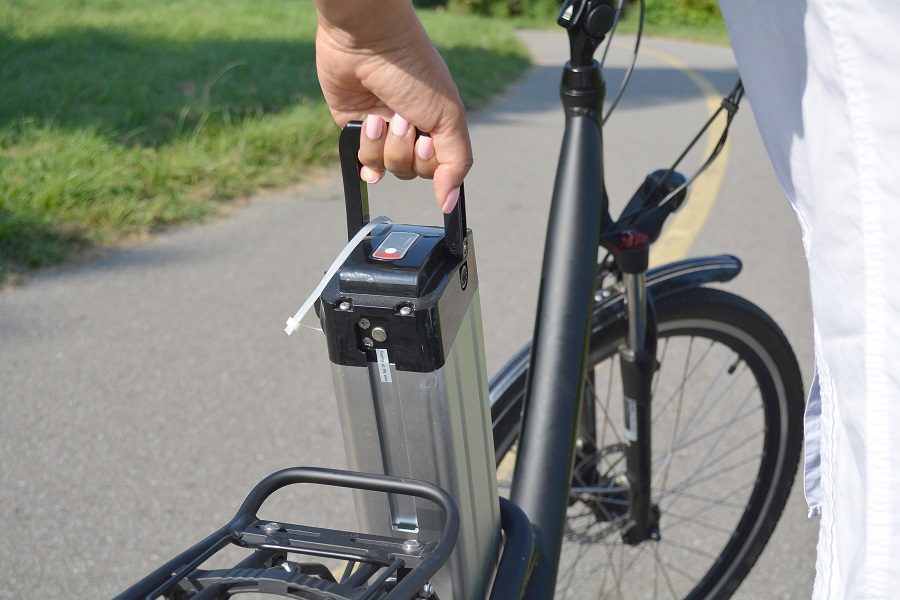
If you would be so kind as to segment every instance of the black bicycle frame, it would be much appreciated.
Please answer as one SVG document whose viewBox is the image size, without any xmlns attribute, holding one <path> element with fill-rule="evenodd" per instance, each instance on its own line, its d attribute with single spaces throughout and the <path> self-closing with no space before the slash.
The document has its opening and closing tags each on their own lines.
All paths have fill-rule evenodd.
<svg viewBox="0 0 900 600">
<path fill-rule="evenodd" d="M 561 98 L 565 114 L 565 129 L 551 205 L 526 397 L 511 499 L 524 510 L 539 535 L 541 557 L 524 597 L 545 600 L 553 596 L 568 504 L 568 492 L 572 476 L 579 419 L 584 392 L 588 344 L 601 231 L 609 221 L 603 171 L 602 110 L 606 87 L 599 65 L 592 56 L 612 24 L 613 7 L 605 1 L 593 0 L 564 3 L 559 22 L 569 30 L 571 57 L 562 75 Z M 627 475 L 632 489 L 629 499 L 631 527 L 624 541 L 634 544 L 646 538 L 650 517 L 649 478 L 649 372 L 654 341 L 646 319 L 637 321 L 622 362 L 626 401 L 636 402 L 631 414 L 636 421 L 626 425 L 636 431 L 636 445 L 629 451 Z M 625 258 L 627 291 L 639 295 L 630 302 L 635 315 L 646 314 L 646 299 L 642 293 L 648 244 L 614 249 Z"/>
</svg>

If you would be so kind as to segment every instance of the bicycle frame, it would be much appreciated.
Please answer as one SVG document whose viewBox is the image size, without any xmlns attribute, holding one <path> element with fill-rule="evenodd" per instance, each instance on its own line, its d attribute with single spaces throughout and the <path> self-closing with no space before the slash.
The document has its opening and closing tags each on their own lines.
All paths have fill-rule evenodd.
<svg viewBox="0 0 900 600">
<path fill-rule="evenodd" d="M 650 272 L 648 285 L 649 247 L 661 227 L 664 215 L 653 223 L 653 232 L 632 231 L 628 208 L 617 224 L 608 214 L 603 165 L 602 107 L 605 95 L 605 81 L 593 54 L 614 22 L 615 10 L 608 0 L 567 0 L 559 20 L 569 31 L 571 59 L 564 67 L 560 91 L 565 118 L 565 128 L 550 209 L 534 334 L 528 357 L 520 352 L 491 383 L 491 395 L 522 369 L 529 368 L 510 500 L 499 503 L 506 543 L 489 598 L 553 598 L 579 437 L 592 437 L 580 414 L 583 409 L 588 346 L 597 309 L 624 302 L 628 325 L 626 342 L 619 351 L 625 400 L 626 476 L 628 480 L 628 524 L 621 535 L 628 545 L 658 538 L 658 523 L 650 493 L 650 404 L 657 335 L 647 285 L 660 295 L 715 280 L 728 281 L 740 271 L 740 262 L 729 256 L 674 264 Z M 142 597 L 155 590 L 164 589 L 235 536 L 234 528 L 264 528 L 254 521 L 256 508 L 278 486 L 295 481 L 316 482 L 385 492 L 439 498 L 446 518 L 453 522 L 456 506 L 441 489 L 414 481 L 344 473 L 299 471 L 274 475 L 260 484 L 230 524 L 156 571 L 120 597 Z M 598 247 L 611 252 L 623 277 L 624 290 L 598 304 L 595 294 Z M 411 570 L 402 593 L 392 592 L 388 598 L 403 598 L 406 591 L 419 589 L 435 571 L 431 564 L 448 556 L 443 538 L 439 556 L 422 558 L 393 539 L 394 554 L 429 566 Z M 670 213 L 684 196 L 684 178 L 667 187 L 671 169 L 660 179 L 651 175 L 635 199 L 667 194 L 657 212 Z M 293 547 L 295 533 L 282 532 L 290 542 L 276 547 L 264 541 L 252 546 L 243 530 L 236 536 L 247 545 L 271 552 L 254 558 L 253 568 L 271 562 Z M 492 406 L 495 450 L 502 456 L 515 437 L 506 424 L 507 416 Z M 354 559 L 353 549 L 338 537 L 322 555 Z M 391 538 L 376 539 L 353 534 L 370 547 L 392 544 Z M 362 214 L 348 214 L 348 228 L 352 234 L 365 219 Z M 451 222 L 455 238 L 465 231 L 465 224 Z M 202 597 L 219 597 L 212 589 Z"/>
<path fill-rule="evenodd" d="M 565 116 L 565 127 L 550 211 L 525 406 L 511 498 L 524 511 L 539 534 L 541 559 L 527 590 L 525 598 L 552 598 L 569 496 L 559 491 L 569 489 L 575 454 L 575 443 L 584 384 L 596 270 L 596 256 L 602 227 L 609 220 L 604 182 L 601 110 L 605 94 L 605 81 L 593 54 L 608 29 L 599 28 L 595 37 L 584 32 L 594 11 L 605 11 L 610 5 L 598 2 L 567 3 L 572 10 L 569 29 L 571 59 L 564 68 L 560 93 Z"/>
</svg>

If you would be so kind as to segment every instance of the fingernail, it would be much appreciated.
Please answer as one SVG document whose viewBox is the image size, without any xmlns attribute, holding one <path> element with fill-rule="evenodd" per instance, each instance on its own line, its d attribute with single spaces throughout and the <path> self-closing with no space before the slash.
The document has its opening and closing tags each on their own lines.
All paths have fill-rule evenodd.
<svg viewBox="0 0 900 600">
<path fill-rule="evenodd" d="M 360 178 L 367 183 L 371 185 L 377 184 L 381 179 L 378 173 L 364 166 L 360 170 Z"/>
<path fill-rule="evenodd" d="M 453 211 L 457 204 L 459 197 L 460 190 L 457 187 L 448 194 L 442 207 L 442 211 L 444 214 L 448 214 Z"/>
<path fill-rule="evenodd" d="M 368 115 L 365 120 L 365 126 L 366 136 L 371 140 L 377 140 L 381 138 L 383 130 L 383 120 L 376 115 Z"/>
<path fill-rule="evenodd" d="M 408 134 L 410 127 L 410 123 L 400 116 L 395 114 L 390 125 L 391 132 L 398 137 L 404 137 Z"/>
<path fill-rule="evenodd" d="M 431 137 L 423 136 L 418 139 L 416 150 L 419 158 L 425 161 L 430 160 L 434 155 L 434 144 Z"/>
</svg>

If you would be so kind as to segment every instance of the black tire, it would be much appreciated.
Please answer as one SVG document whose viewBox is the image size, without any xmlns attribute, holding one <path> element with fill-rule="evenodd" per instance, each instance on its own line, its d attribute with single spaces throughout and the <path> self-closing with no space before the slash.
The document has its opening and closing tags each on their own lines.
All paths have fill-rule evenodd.
<svg viewBox="0 0 900 600">
<path fill-rule="evenodd" d="M 654 379 L 652 500 L 659 511 L 660 538 L 631 546 L 624 544 L 620 534 L 627 503 L 627 483 L 624 477 L 623 403 L 617 352 L 626 332 L 619 306 L 598 315 L 590 346 L 588 395 L 595 404 L 596 440 L 579 439 L 575 470 L 555 598 L 728 598 L 734 592 L 754 564 L 768 540 L 786 503 L 798 466 L 802 437 L 803 386 L 793 350 L 776 324 L 754 304 L 720 290 L 696 288 L 656 301 L 659 365 Z M 505 394 L 521 394 L 525 373 L 520 381 L 507 387 Z M 508 469 L 501 466 L 498 472 L 502 490 Z M 498 399 L 499 407 L 513 403 L 511 397 Z M 589 488 L 582 485 L 588 475 L 593 481 Z"/>
</svg>

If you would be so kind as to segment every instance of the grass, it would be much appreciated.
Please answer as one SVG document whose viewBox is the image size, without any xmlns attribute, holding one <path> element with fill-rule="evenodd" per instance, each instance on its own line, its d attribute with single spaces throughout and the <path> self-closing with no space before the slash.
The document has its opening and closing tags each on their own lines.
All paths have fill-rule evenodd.
<svg viewBox="0 0 900 600">
<path fill-rule="evenodd" d="M 699 6 L 693 7 L 689 0 L 647 0 L 647 5 L 643 32 L 645 36 L 677 39 L 721 45 L 729 45 L 730 43 L 725 25 L 718 11 L 709 11 L 708 2 L 695 1 Z M 637 32 L 640 12 L 637 0 L 629 3 L 624 17 L 616 28 L 619 33 L 633 34 Z M 513 17 L 514 26 L 521 28 L 549 29 L 558 27 L 554 18 L 547 16 L 537 17 Z"/>
<path fill-rule="evenodd" d="M 87 247 L 116 244 L 174 224 L 204 220 L 220 211 L 223 201 L 299 181 L 311 170 L 335 160 L 337 130 L 320 96 L 314 66 L 314 8 L 309 0 L 4 0 L 0 8 L 0 281 L 7 274 L 58 264 Z M 425 12 L 422 19 L 448 63 L 468 107 L 477 108 L 528 67 L 528 55 L 515 38 L 511 24 L 479 18 Z"/>
</svg>

